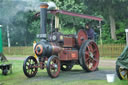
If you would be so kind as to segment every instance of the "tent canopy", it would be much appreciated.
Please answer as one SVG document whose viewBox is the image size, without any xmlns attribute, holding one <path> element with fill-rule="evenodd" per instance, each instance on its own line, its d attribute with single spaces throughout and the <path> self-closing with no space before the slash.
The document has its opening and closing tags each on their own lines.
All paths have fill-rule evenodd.
<svg viewBox="0 0 128 85">
<path fill-rule="evenodd" d="M 128 46 L 126 46 L 121 54 L 118 58 L 116 62 L 116 65 L 118 65 L 126 69 L 128 69 Z"/>
</svg>

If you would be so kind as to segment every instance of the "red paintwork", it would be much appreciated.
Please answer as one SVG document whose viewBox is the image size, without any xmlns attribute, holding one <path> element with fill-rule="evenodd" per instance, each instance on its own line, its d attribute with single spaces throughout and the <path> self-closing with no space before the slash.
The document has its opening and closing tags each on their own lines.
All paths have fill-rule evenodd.
<svg viewBox="0 0 128 85">
<path fill-rule="evenodd" d="M 65 50 L 63 51 L 62 51 L 58 54 L 60 58 L 60 60 L 64 61 L 69 60 L 78 60 L 78 50 Z"/>
<path fill-rule="evenodd" d="M 85 31 L 81 29 L 81 31 L 80 29 L 77 35 L 77 43 L 79 47 L 80 47 L 85 40 L 88 40 L 88 37 Z"/>
<path fill-rule="evenodd" d="M 74 47 L 75 45 L 75 39 L 72 37 L 64 37 L 64 47 Z"/>
</svg>

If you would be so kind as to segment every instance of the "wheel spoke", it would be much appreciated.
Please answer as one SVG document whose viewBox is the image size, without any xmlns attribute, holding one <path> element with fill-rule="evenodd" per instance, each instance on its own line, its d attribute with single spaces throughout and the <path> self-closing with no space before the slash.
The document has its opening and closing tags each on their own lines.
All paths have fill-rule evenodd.
<svg viewBox="0 0 128 85">
<path fill-rule="evenodd" d="M 50 66 L 52 70 L 54 68 L 54 64 L 52 64 Z"/>
<path fill-rule="evenodd" d="M 89 52 L 85 52 L 85 56 L 89 56 Z"/>
<path fill-rule="evenodd" d="M 30 64 L 32 64 L 32 59 L 30 59 Z"/>
<path fill-rule="evenodd" d="M 94 57 L 93 61 L 96 62 L 98 62 L 98 59 Z"/>
<path fill-rule="evenodd" d="M 90 61 L 89 57 L 86 61 L 87 64 L 89 64 L 89 59 Z"/>
<path fill-rule="evenodd" d="M 91 69 L 93 65 L 92 63 L 89 63 L 89 69 Z"/>
<path fill-rule="evenodd" d="M 92 44 L 89 44 L 88 47 L 89 51 L 92 52 L 93 52 Z"/>
<path fill-rule="evenodd" d="M 93 52 L 93 49 L 91 45 L 90 47 L 90 51 Z"/>
<path fill-rule="evenodd" d="M 28 73 L 30 74 L 30 69 L 28 69 Z"/>
<path fill-rule="evenodd" d="M 87 46 L 88 52 L 90 52 L 90 48 L 91 47 Z"/>
<path fill-rule="evenodd" d="M 90 64 L 90 59 L 88 59 L 87 63 L 88 69 Z"/>
<path fill-rule="evenodd" d="M 87 62 L 91 59 L 88 57 L 87 57 L 86 58 L 85 62 Z"/>
<path fill-rule="evenodd" d="M 29 66 L 27 65 L 26 64 L 25 69 L 29 69 Z"/>
<path fill-rule="evenodd" d="M 32 66 L 34 62 L 31 58 L 31 64 Z"/>
<path fill-rule="evenodd" d="M 93 55 L 95 55 L 97 51 L 96 47 L 93 51 Z"/>
<path fill-rule="evenodd" d="M 27 64 L 26 62 L 26 66 L 29 66 L 28 62 Z"/>
<path fill-rule="evenodd" d="M 35 62 L 33 61 L 32 60 L 32 64 L 35 65 Z"/>
<path fill-rule="evenodd" d="M 88 48 L 90 52 L 91 53 L 93 54 L 89 54 L 90 59 L 87 58 L 85 59 L 88 59 L 88 67 L 90 70 L 95 68 L 95 66 L 98 61 L 97 57 L 96 59 L 95 56 L 97 49 L 95 48 L 94 47 L 92 42 L 88 47 Z M 93 56 L 93 57 L 92 58 L 92 56 Z"/>
<path fill-rule="evenodd" d="M 27 64 L 31 64 L 31 63 L 29 58 L 27 62 L 29 63 Z"/>
<path fill-rule="evenodd" d="M 33 68 L 32 71 L 35 72 L 35 68 Z"/>
</svg>

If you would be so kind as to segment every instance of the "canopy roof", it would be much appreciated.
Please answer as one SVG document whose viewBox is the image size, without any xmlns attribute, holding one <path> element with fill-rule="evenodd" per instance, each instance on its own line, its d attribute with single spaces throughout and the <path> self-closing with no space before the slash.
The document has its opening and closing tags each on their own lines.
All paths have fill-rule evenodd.
<svg viewBox="0 0 128 85">
<path fill-rule="evenodd" d="M 81 14 L 71 12 L 62 10 L 49 10 L 49 12 L 53 14 L 57 14 L 58 13 L 72 16 L 76 16 L 82 18 L 90 19 L 93 20 L 102 21 L 102 18 L 97 17 L 93 16 L 92 16 Z"/>
</svg>

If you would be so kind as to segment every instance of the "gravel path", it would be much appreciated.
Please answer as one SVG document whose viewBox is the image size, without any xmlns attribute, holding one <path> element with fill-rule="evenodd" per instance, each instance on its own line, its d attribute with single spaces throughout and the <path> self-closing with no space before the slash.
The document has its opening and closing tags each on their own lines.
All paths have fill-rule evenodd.
<svg viewBox="0 0 128 85">
<path fill-rule="evenodd" d="M 65 72 L 62 72 L 61 70 L 59 77 L 53 79 L 58 80 L 63 80 L 64 82 L 81 80 L 106 80 L 106 74 L 115 74 L 115 71 L 113 70 L 101 70 L 93 72 L 86 72 L 81 69 L 82 70 L 73 70 Z M 38 73 L 37 73 L 36 77 L 33 77 L 32 80 L 33 81 L 50 80 L 51 79 L 46 72 L 40 72 Z M 116 75 L 115 77 L 117 77 Z"/>
<path fill-rule="evenodd" d="M 24 60 L 26 58 L 22 57 L 7 57 L 7 56 L 5 57 L 9 60 Z"/>
<path fill-rule="evenodd" d="M 93 72 L 84 72 L 83 70 L 79 71 L 77 70 L 73 70 L 69 72 L 67 72 L 60 74 L 60 77 L 58 77 L 63 79 L 63 77 L 65 77 L 69 79 L 78 80 L 86 80 L 84 79 L 89 80 L 106 80 L 106 74 L 115 74 L 115 71 L 113 70 L 101 70 Z"/>
</svg>

